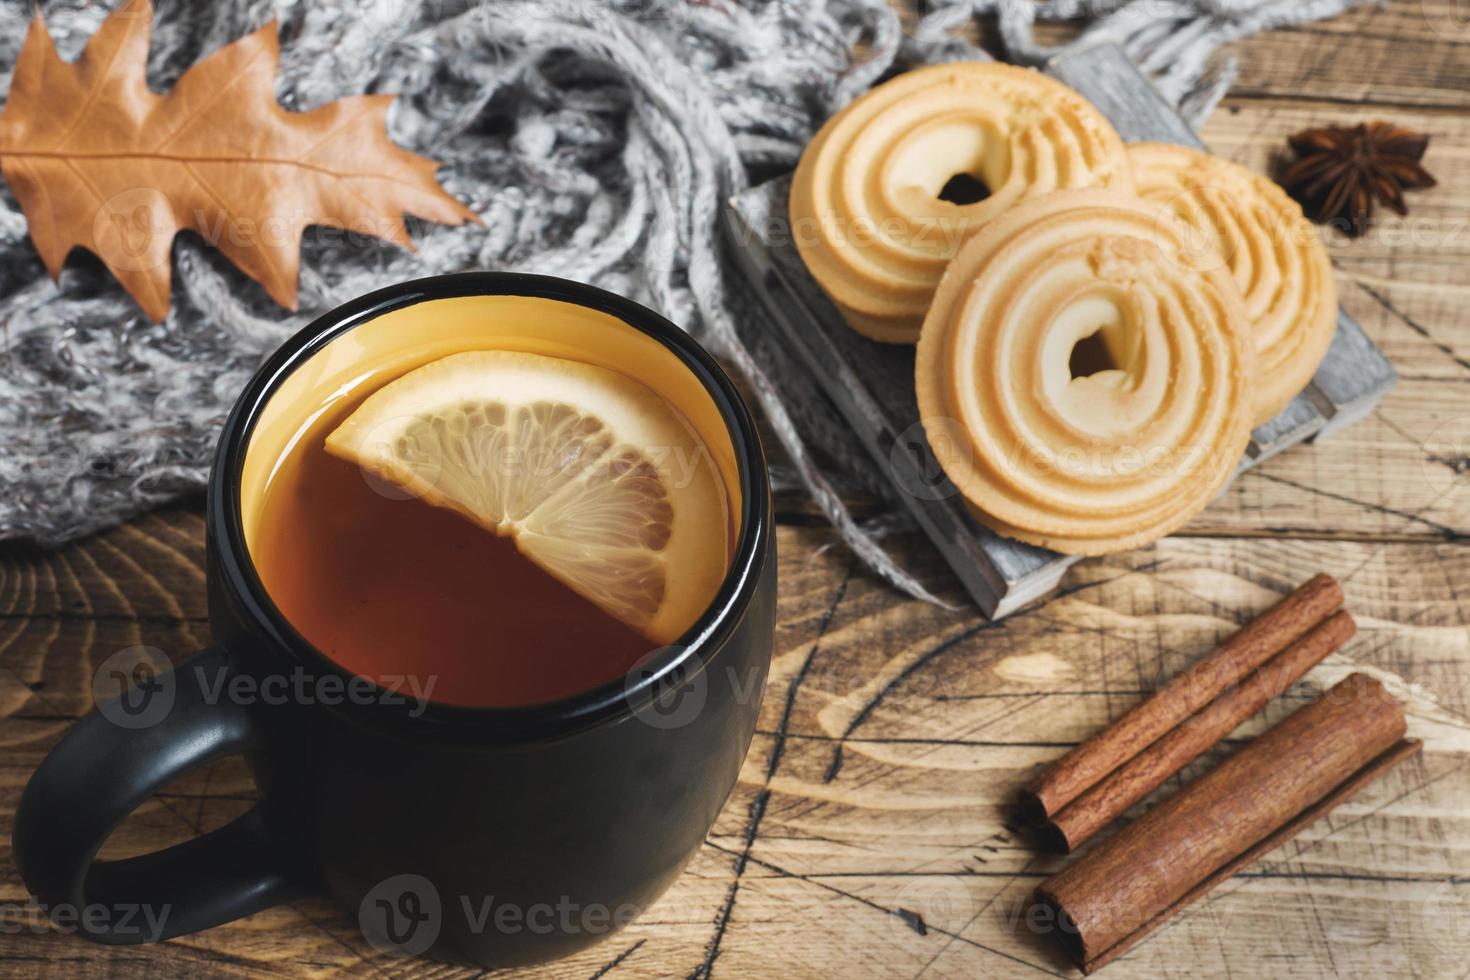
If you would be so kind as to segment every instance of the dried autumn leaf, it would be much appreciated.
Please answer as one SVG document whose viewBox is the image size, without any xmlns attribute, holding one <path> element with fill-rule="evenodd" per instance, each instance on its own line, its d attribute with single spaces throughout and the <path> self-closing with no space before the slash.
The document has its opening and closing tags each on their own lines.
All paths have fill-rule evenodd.
<svg viewBox="0 0 1470 980">
<path fill-rule="evenodd" d="M 128 0 L 106 19 L 75 64 L 62 61 L 38 11 L 17 61 L 0 126 L 0 171 L 22 206 L 33 242 L 53 279 L 74 246 L 97 254 L 152 320 L 163 320 L 170 305 L 171 243 L 179 230 L 194 229 L 264 287 L 275 302 L 295 310 L 301 235 L 307 225 L 329 225 L 413 247 L 402 219 L 405 212 L 450 225 L 478 219 L 435 181 L 436 162 L 393 145 L 384 128 L 393 95 L 351 96 L 302 114 L 281 109 L 273 93 L 280 44 L 274 22 L 195 63 L 163 97 L 148 90 L 144 75 L 153 13 L 149 0 Z"/>
</svg>

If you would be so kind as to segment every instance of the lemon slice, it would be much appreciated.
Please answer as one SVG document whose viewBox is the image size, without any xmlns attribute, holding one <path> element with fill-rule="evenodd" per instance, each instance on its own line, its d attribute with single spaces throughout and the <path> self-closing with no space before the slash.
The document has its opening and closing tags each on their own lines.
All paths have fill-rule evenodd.
<svg viewBox="0 0 1470 980">
<path fill-rule="evenodd" d="M 456 511 L 489 532 L 513 538 L 519 552 L 585 598 L 658 644 L 668 644 L 688 629 L 712 600 L 727 570 L 729 549 L 725 489 L 708 450 L 686 418 L 653 390 L 620 373 L 576 361 L 513 351 L 477 351 L 451 355 L 409 372 L 371 395 L 326 440 L 327 450 L 427 502 Z"/>
</svg>

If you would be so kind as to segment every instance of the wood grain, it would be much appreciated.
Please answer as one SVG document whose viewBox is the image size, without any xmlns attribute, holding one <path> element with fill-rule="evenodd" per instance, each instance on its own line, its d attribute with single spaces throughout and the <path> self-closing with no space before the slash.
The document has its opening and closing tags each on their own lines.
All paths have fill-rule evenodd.
<svg viewBox="0 0 1470 980">
<path fill-rule="evenodd" d="M 1386 117 L 1436 134 L 1427 163 L 1442 185 L 1411 200 L 1429 235 L 1332 243 L 1347 308 L 1395 363 L 1403 380 L 1374 415 L 1321 447 L 1284 453 L 1243 477 L 1185 533 L 1133 554 L 1084 562 L 1069 571 L 1056 600 L 993 626 L 964 608 L 948 610 L 910 602 L 862 572 L 797 498 L 784 498 L 779 541 L 782 589 L 776 660 L 752 753 L 713 834 L 671 892 L 628 930 L 587 953 L 528 975 L 552 978 L 1001 977 L 1075 973 L 1017 914 L 1031 888 L 1069 859 L 1037 856 L 1008 826 L 1007 801 L 1026 775 L 1106 723 L 1261 609 L 1318 570 L 1342 579 L 1360 636 L 1235 735 L 1236 742 L 1284 716 L 1306 693 L 1364 669 L 1409 700 L 1410 733 L 1424 739 L 1426 751 L 1236 878 L 1117 963 L 1105 976 L 1464 977 L 1470 965 L 1470 418 L 1469 231 L 1452 233 L 1470 214 L 1470 123 L 1464 113 L 1470 25 L 1445 38 L 1421 14 L 1455 15 L 1455 0 L 1400 1 L 1301 30 L 1276 32 L 1241 45 L 1242 85 L 1204 131 L 1216 151 L 1260 167 L 1288 133 L 1308 125 Z M 155 948 L 109 948 L 50 932 L 29 910 L 9 853 L 10 815 L 25 779 L 72 719 L 85 709 L 91 672 L 112 651 L 143 642 L 179 659 L 209 640 L 202 588 L 202 508 L 194 500 L 60 551 L 0 550 L 0 975 L 20 977 L 183 976 L 475 976 L 474 970 L 382 957 L 362 940 L 352 916 L 326 899 L 307 900 Z M 139 853 L 224 822 L 248 804 L 254 790 L 242 766 L 226 762 L 173 785 L 118 829 L 108 854 Z M 944 597 L 962 600 L 944 565 L 910 532 L 889 542 Z M 1159 792 L 1164 795 L 1215 763 L 1218 753 L 1196 762 Z"/>
<path fill-rule="evenodd" d="M 1025 892 L 1062 861 L 1038 855 L 1011 829 L 1007 803 L 1026 774 L 1107 722 L 1311 572 L 1322 568 L 1342 578 L 1363 635 L 1308 677 L 1313 687 L 1332 683 L 1356 666 L 1388 681 L 1410 700 L 1411 732 L 1426 739 L 1427 751 L 1114 966 L 1114 975 L 1152 975 L 1184 965 L 1205 976 L 1252 970 L 1269 957 L 1286 956 L 1302 976 L 1380 963 L 1386 944 L 1405 976 L 1470 957 L 1470 900 L 1462 874 L 1470 856 L 1470 620 L 1454 590 L 1470 577 L 1470 551 L 1455 543 L 1175 537 L 1154 548 L 1074 568 L 1057 600 L 1000 624 L 908 601 L 858 571 L 825 528 L 786 526 L 779 533 L 783 603 L 775 666 L 756 741 L 736 792 L 692 868 L 646 918 L 600 948 L 546 970 L 546 976 L 590 975 L 624 951 L 619 974 L 692 976 L 713 956 L 711 976 L 816 975 L 836 970 L 859 976 L 916 973 L 932 960 L 929 975 L 1017 975 L 1066 969 L 1046 945 L 1011 921 Z M 0 731 L 0 835 L 8 841 L 8 815 L 25 778 L 70 720 L 86 707 L 87 666 L 142 637 L 177 658 L 208 638 L 202 622 L 56 611 L 85 598 L 68 583 L 67 569 L 96 568 L 126 540 L 172 556 L 152 577 L 189 579 L 200 569 L 198 509 L 183 506 L 52 555 L 6 558 L 2 623 L 10 637 L 3 654 L 8 700 Z M 57 955 L 55 976 L 147 965 L 166 971 L 420 974 L 428 965 L 384 959 L 362 941 L 349 914 L 317 898 L 145 951 L 113 949 L 32 931 L 8 854 L 0 852 L 0 921 L 25 930 L 0 936 L 0 971 Z M 227 821 L 246 806 L 254 790 L 239 764 L 223 764 L 173 786 L 128 821 L 109 844 L 109 855 L 138 853 Z M 91 578 L 113 605 L 145 615 L 168 600 L 147 577 Z M 895 542 L 934 587 L 961 598 L 916 535 Z M 1236 733 L 1238 741 L 1285 715 L 1307 692 L 1303 686 Z M 1424 906 L 1459 929 L 1424 936 Z M 1166 786 L 1165 793 L 1212 764 L 1207 757 Z M 55 634 L 48 623 L 92 626 Z"/>
</svg>

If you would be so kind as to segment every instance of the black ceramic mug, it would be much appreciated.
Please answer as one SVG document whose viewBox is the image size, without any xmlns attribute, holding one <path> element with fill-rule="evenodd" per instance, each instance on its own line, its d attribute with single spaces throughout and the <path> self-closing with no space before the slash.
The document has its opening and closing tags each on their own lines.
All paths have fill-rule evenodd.
<svg viewBox="0 0 1470 980">
<path fill-rule="evenodd" d="M 752 419 L 724 372 L 686 333 L 636 303 L 585 285 L 540 276 L 474 273 L 415 281 L 366 295 L 318 319 L 284 345 L 251 380 L 225 424 L 210 481 L 207 520 L 207 578 L 214 645 L 167 673 L 133 665 L 135 687 L 78 722 L 43 762 L 24 791 L 15 817 L 13 849 L 26 885 L 54 917 L 63 912 L 81 933 L 104 943 L 136 943 L 197 931 L 324 888 L 345 901 L 375 944 L 411 954 L 433 949 L 493 967 L 536 962 L 571 953 L 624 924 L 662 893 L 698 849 L 732 788 L 752 737 L 774 640 L 775 558 L 766 467 Z M 393 695 L 343 669 L 302 638 L 272 602 L 252 562 L 251 530 L 272 462 L 325 391 L 386 354 L 423 362 L 459 349 L 508 348 L 576 356 L 586 352 L 649 383 L 699 426 L 723 463 L 735 524 L 733 559 L 716 599 L 678 643 L 655 651 L 624 679 L 551 703 L 528 707 L 476 709 Z M 227 826 L 161 852 L 112 862 L 94 859 L 113 827 L 166 784 L 196 767 L 232 754 L 246 754 L 260 790 L 259 804 Z M 230 684 L 261 693 L 282 677 L 278 697 L 232 698 Z M 405 310 L 434 315 L 408 327 Z"/>
</svg>

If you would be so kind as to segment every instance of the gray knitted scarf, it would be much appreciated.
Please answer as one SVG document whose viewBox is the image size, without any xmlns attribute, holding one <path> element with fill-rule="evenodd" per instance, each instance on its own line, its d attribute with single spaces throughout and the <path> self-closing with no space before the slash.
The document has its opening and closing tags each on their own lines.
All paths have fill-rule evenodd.
<svg viewBox="0 0 1470 980">
<path fill-rule="evenodd" d="M 163 92 L 198 58 L 276 17 L 284 44 L 276 94 L 287 109 L 306 109 L 352 93 L 398 93 L 389 132 L 398 143 L 441 160 L 444 187 L 482 216 L 483 226 L 413 225 L 418 252 L 306 234 L 300 276 L 300 311 L 289 314 L 194 235 L 176 242 L 173 307 L 165 323 L 152 326 L 94 258 L 78 252 L 56 285 L 44 273 L 13 195 L 0 196 L 0 539 L 29 538 L 50 546 L 101 528 L 203 485 L 217 431 L 230 404 L 265 355 L 313 317 L 364 291 L 417 276 L 476 268 L 532 271 L 591 282 L 642 301 L 690 330 L 745 379 L 793 464 L 777 478 L 805 487 L 865 563 L 911 594 L 926 594 L 845 511 L 833 482 L 864 481 L 861 452 L 761 323 L 720 243 L 718 213 L 729 194 L 794 165 L 808 138 L 828 115 L 900 64 L 984 57 L 962 34 L 975 17 L 996 21 L 1009 59 L 1034 64 L 1055 53 L 1032 39 L 1034 21 L 1069 21 L 1085 26 L 1075 44 L 1121 43 L 1193 121 L 1203 120 L 1234 77 L 1235 62 L 1215 56 L 1219 46 L 1257 31 L 1332 15 L 1362 0 L 928 0 L 923 17 L 901 17 L 883 0 L 159 0 L 150 58 L 149 84 Z M 114 3 L 62 0 L 42 7 L 63 56 L 74 59 Z M 0 96 L 4 96 L 33 5 L 32 0 L 0 0 Z"/>
</svg>

